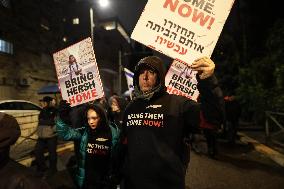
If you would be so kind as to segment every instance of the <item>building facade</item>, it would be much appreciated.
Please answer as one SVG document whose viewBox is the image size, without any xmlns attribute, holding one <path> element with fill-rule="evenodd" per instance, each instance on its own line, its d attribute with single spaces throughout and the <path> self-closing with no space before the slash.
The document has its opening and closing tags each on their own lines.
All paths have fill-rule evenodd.
<svg viewBox="0 0 284 189">
<path fill-rule="evenodd" d="M 44 0 L 40 1 L 28 0 L 22 0 L 12 1 L 7 0 L 5 1 L 1 1 L 0 8 L 0 22 L 1 26 L 0 31 L 0 100 L 7 99 L 23 99 L 38 102 L 39 97 L 37 94 L 38 89 L 43 86 L 49 84 L 57 83 L 55 71 L 52 58 L 52 52 L 64 45 L 61 40 L 62 32 L 63 30 L 58 18 L 61 12 L 60 8 L 55 1 Z"/>
<path fill-rule="evenodd" d="M 90 7 L 93 6 L 89 1 L 61 0 L 0 0 L 0 7 L 0 100 L 11 99 L 18 99 L 29 100 L 37 103 L 42 96 L 37 94 L 38 90 L 43 86 L 57 83 L 57 79 L 52 57 L 53 53 L 91 36 L 90 31 Z M 102 20 L 95 12 L 94 43 L 94 49 L 101 77 L 106 94 L 119 93 L 128 90 L 123 72 L 118 71 L 122 68 L 118 65 L 128 65 L 128 60 L 119 55 L 119 51 L 125 54 L 131 51 L 130 39 L 120 23 L 117 19 Z M 115 23 L 115 27 L 111 29 L 106 27 L 110 21 Z"/>
</svg>

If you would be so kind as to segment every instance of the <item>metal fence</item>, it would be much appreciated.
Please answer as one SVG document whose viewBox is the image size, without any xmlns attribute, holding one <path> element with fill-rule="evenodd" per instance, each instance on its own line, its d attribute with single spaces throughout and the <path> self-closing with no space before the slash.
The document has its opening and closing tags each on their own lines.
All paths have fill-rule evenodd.
<svg viewBox="0 0 284 189">
<path fill-rule="evenodd" d="M 266 136 L 267 140 L 268 140 L 283 147 L 284 147 L 284 128 L 283 124 L 284 120 L 284 113 L 280 112 L 265 111 L 266 118 L 265 127 Z"/>
</svg>

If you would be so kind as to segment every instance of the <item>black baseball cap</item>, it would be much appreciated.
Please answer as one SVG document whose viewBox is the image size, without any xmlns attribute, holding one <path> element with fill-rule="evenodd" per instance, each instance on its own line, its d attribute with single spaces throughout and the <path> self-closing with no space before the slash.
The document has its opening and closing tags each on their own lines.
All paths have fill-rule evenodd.
<svg viewBox="0 0 284 189">
<path fill-rule="evenodd" d="M 46 96 L 41 99 L 39 100 L 45 102 L 50 102 L 54 99 L 52 97 Z"/>
</svg>

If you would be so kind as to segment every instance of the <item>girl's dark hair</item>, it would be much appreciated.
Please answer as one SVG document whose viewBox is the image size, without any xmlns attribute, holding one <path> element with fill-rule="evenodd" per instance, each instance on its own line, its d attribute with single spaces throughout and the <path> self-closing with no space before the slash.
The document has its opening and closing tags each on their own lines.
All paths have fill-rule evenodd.
<svg viewBox="0 0 284 189">
<path fill-rule="evenodd" d="M 108 120 L 105 112 L 103 108 L 100 104 L 88 104 L 88 106 L 86 108 L 85 115 L 85 119 L 86 123 L 88 123 L 87 118 L 87 114 L 88 110 L 92 109 L 93 110 L 97 113 L 100 119 L 100 120 L 98 124 L 98 128 L 105 129 L 103 128 L 108 128 Z"/>
</svg>

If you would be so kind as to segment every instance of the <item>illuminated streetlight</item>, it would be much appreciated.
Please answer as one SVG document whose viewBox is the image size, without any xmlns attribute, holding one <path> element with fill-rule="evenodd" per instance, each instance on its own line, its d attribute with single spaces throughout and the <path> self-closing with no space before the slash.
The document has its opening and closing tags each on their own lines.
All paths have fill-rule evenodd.
<svg viewBox="0 0 284 189">
<path fill-rule="evenodd" d="M 93 35 L 93 31 L 95 30 L 93 30 L 95 26 L 94 22 L 94 18 L 93 9 L 91 6 L 89 12 L 90 16 L 90 20 L 91 34 L 91 38 L 93 43 L 93 37 L 94 39 Z M 109 0 L 99 0 L 98 2 L 100 7 L 103 8 L 107 8 L 110 4 Z"/>
<path fill-rule="evenodd" d="M 99 3 L 100 7 L 104 8 L 108 7 L 110 3 L 109 4 L 109 0 L 99 0 Z"/>
</svg>

